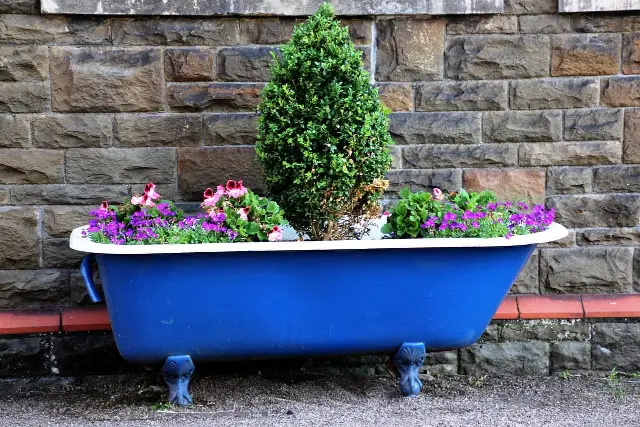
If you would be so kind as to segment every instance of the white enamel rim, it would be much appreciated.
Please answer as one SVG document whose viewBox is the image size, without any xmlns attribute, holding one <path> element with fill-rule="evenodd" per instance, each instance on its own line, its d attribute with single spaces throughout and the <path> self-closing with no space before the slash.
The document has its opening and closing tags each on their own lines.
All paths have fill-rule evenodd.
<svg viewBox="0 0 640 427">
<path fill-rule="evenodd" d="M 568 235 L 567 229 L 560 224 L 554 223 L 544 232 L 514 236 L 509 239 L 503 237 L 495 238 L 439 238 L 405 239 L 361 240 L 322 241 L 303 241 L 230 243 L 184 244 L 126 245 L 105 244 L 92 242 L 88 237 L 83 237 L 82 232 L 87 226 L 74 229 L 70 238 L 70 248 L 81 252 L 101 254 L 127 254 L 131 255 L 144 254 L 208 253 L 213 252 L 247 252 L 337 250 L 399 249 L 422 248 L 453 248 L 476 247 L 503 247 L 527 245 L 545 243 L 561 239 Z"/>
</svg>

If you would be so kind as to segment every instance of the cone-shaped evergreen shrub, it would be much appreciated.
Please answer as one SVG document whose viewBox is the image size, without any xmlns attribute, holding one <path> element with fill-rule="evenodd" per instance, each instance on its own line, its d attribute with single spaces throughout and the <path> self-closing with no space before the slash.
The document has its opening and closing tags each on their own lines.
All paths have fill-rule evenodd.
<svg viewBox="0 0 640 427">
<path fill-rule="evenodd" d="M 377 209 L 377 201 L 386 187 L 384 176 L 391 163 L 389 150 L 392 140 L 388 132 L 387 111 L 380 102 L 377 89 L 371 86 L 369 73 L 362 68 L 361 52 L 357 51 L 349 37 L 348 30 L 336 20 L 332 7 L 325 3 L 316 14 L 295 29 L 291 41 L 281 49 L 281 56 L 275 58 L 272 68 L 272 78 L 263 92 L 258 128 L 257 155 L 263 169 L 264 180 L 270 195 L 287 214 L 287 218 L 300 234 L 306 234 L 313 240 L 324 240 L 359 237 L 361 226 Z"/>
</svg>

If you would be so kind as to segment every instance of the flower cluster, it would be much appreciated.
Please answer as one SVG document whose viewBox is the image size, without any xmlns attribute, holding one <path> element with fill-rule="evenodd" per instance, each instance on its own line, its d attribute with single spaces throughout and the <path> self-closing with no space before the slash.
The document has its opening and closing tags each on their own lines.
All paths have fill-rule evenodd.
<svg viewBox="0 0 640 427">
<path fill-rule="evenodd" d="M 254 194 L 239 181 L 229 181 L 226 186 L 218 186 L 216 193 L 211 189 L 205 190 L 203 206 L 207 211 L 194 216 L 186 216 L 170 202 L 161 200 L 152 182 L 146 185 L 142 196 L 136 195 L 121 205 L 111 207 L 105 200 L 100 208 L 90 212 L 89 226 L 83 234 L 98 243 L 131 244 L 200 243 L 236 242 L 241 241 L 277 241 L 283 239 L 281 226 L 285 224 L 282 212 L 275 203 Z"/>
<path fill-rule="evenodd" d="M 463 190 L 446 195 L 437 187 L 432 193 L 420 192 L 413 193 L 405 188 L 401 193 L 401 199 L 388 215 L 387 222 L 382 231 L 395 238 L 436 237 L 503 237 L 510 238 L 515 235 L 528 234 L 546 230 L 554 220 L 555 209 L 546 210 L 542 205 L 530 207 L 525 203 L 498 202 L 492 192 L 488 191 L 477 193 Z"/>
</svg>

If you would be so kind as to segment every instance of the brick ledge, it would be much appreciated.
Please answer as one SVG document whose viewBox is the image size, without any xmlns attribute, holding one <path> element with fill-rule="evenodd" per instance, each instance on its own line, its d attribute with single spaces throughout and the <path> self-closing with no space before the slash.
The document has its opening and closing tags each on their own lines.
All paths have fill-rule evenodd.
<svg viewBox="0 0 640 427">
<path fill-rule="evenodd" d="M 529 295 L 507 296 L 499 308 L 493 320 L 542 319 L 620 318 L 640 318 L 640 294 L 594 294 L 592 295 Z M 10 335 L 36 333 L 98 331 L 107 331 L 111 329 L 108 314 L 105 306 L 101 306 L 54 309 L 44 309 L 0 311 L 0 335 Z"/>
</svg>

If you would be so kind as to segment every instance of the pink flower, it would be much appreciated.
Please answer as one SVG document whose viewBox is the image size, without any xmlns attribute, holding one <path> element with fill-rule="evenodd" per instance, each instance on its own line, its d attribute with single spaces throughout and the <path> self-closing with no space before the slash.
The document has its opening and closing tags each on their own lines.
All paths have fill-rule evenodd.
<svg viewBox="0 0 640 427">
<path fill-rule="evenodd" d="M 203 205 L 206 206 L 215 206 L 218 201 L 220 197 L 220 195 L 216 192 L 215 194 L 211 188 L 207 188 L 204 193 L 204 200 Z"/>
<path fill-rule="evenodd" d="M 388 211 L 385 211 L 382 213 L 382 217 L 386 217 L 390 216 L 390 213 Z"/>
<path fill-rule="evenodd" d="M 246 207 L 238 210 L 237 212 L 240 217 L 240 219 L 247 221 L 248 219 L 248 214 L 250 210 L 250 208 Z"/>
<path fill-rule="evenodd" d="M 103 211 L 107 211 L 108 209 L 108 203 L 107 201 L 103 201 L 101 204 L 100 210 Z"/>
<path fill-rule="evenodd" d="M 131 203 L 134 205 L 139 205 L 143 204 L 143 202 L 144 196 L 142 196 L 134 195 L 131 199 Z"/>
<path fill-rule="evenodd" d="M 279 226 L 274 226 L 271 231 L 268 235 L 268 240 L 271 242 L 282 240 L 283 237 L 282 232 Z"/>
<path fill-rule="evenodd" d="M 232 180 L 229 180 L 226 185 L 226 188 L 229 196 L 233 198 L 238 198 L 242 196 L 247 193 L 248 190 L 243 186 L 243 181 L 241 180 L 237 182 Z"/>
<path fill-rule="evenodd" d="M 150 182 L 149 183 L 145 185 L 144 190 L 145 195 L 146 195 L 152 200 L 156 200 L 160 198 L 160 195 L 155 191 L 156 185 Z"/>
<path fill-rule="evenodd" d="M 150 207 L 154 207 L 155 205 L 155 204 L 151 197 L 146 193 L 141 197 L 142 201 L 141 205 Z"/>
<path fill-rule="evenodd" d="M 439 188 L 434 188 L 433 191 L 433 195 L 436 200 L 440 201 L 444 199 L 444 196 L 442 192 Z"/>
</svg>

